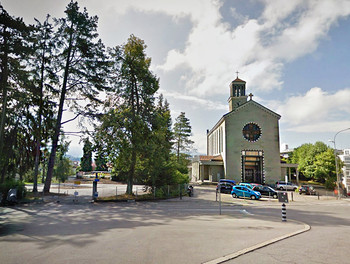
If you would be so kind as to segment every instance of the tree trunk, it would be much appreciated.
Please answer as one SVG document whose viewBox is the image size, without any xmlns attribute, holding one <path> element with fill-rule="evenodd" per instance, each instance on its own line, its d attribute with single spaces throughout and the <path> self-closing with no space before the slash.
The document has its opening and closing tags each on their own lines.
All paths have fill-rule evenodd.
<svg viewBox="0 0 350 264">
<path fill-rule="evenodd" d="M 60 131 L 61 127 L 61 123 L 65 98 L 67 87 L 67 82 L 69 73 L 72 48 L 72 43 L 73 33 L 71 30 L 69 44 L 67 55 L 65 68 L 64 73 L 64 78 L 62 87 L 62 91 L 60 99 L 58 114 L 55 131 L 52 142 L 52 146 L 48 165 L 47 175 L 43 192 L 45 193 L 49 193 L 51 184 L 54 166 L 56 153 L 58 144 Z M 72 31 L 72 26 L 71 29 Z"/>
<path fill-rule="evenodd" d="M 2 103 L 2 109 L 0 125 L 0 152 L 2 156 L 4 153 L 3 149 L 4 143 L 4 131 L 6 116 L 7 104 L 7 100 L 8 96 L 7 92 L 8 86 L 7 88 L 8 74 L 8 59 L 7 38 L 5 32 L 5 28 L 3 33 L 4 39 L 4 53 L 2 61 L 3 67 L 2 71 L 3 70 L 0 83 L 2 90 L 2 94 L 3 98 Z M 6 174 L 5 168 L 4 157 L 0 157 L 0 167 L 2 170 L 1 176 L 0 183 L 3 183 L 5 178 L 5 172 Z"/>
<path fill-rule="evenodd" d="M 133 180 L 135 171 L 136 161 L 136 152 L 133 147 L 132 151 L 131 160 L 130 169 L 128 177 L 127 188 L 127 194 L 130 194 L 131 196 L 133 189 Z"/>
<path fill-rule="evenodd" d="M 42 53 L 41 60 L 41 68 L 40 89 L 40 99 L 39 104 L 38 119 L 37 138 L 36 147 L 35 162 L 34 177 L 33 192 L 38 192 L 37 187 L 38 173 L 40 158 L 41 137 L 41 128 L 42 116 L 42 112 L 43 102 L 42 104 L 43 97 L 43 93 L 44 73 L 44 66 L 45 52 L 45 48 L 44 48 Z"/>
</svg>

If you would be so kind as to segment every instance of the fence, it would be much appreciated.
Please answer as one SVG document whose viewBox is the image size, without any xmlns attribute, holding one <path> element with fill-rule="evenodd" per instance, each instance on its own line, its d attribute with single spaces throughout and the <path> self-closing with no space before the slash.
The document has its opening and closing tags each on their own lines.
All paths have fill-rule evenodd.
<svg viewBox="0 0 350 264">
<path fill-rule="evenodd" d="M 162 198 L 181 197 L 188 194 L 187 193 L 188 184 L 178 184 L 176 185 L 168 185 L 159 187 L 145 186 L 134 186 L 133 189 L 133 194 L 136 196 L 147 196 L 155 198 Z M 116 186 L 115 195 L 117 196 L 124 195 L 126 192 L 126 186 Z"/>
</svg>

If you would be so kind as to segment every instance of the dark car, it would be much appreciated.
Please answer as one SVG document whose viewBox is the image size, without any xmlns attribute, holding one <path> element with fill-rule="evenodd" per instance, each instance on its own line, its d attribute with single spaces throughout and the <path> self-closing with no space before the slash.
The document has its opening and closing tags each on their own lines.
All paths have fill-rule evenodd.
<svg viewBox="0 0 350 264">
<path fill-rule="evenodd" d="M 251 183 L 249 184 L 253 186 L 252 187 L 258 186 L 262 187 L 264 185 L 257 183 Z"/>
<path fill-rule="evenodd" d="M 221 193 L 224 193 L 231 194 L 232 189 L 234 185 L 232 183 L 226 182 L 219 182 L 216 188 L 216 191 L 219 192 L 219 189 Z"/>
<path fill-rule="evenodd" d="M 233 185 L 236 185 L 236 182 L 234 180 L 226 179 L 221 179 L 220 178 L 219 183 L 229 183 Z"/>
<path fill-rule="evenodd" d="M 304 194 L 309 195 L 316 195 L 316 191 L 313 186 L 305 185 L 301 186 L 299 189 L 299 193 L 300 195 L 304 193 Z"/>
<path fill-rule="evenodd" d="M 261 186 L 254 186 L 253 190 L 256 191 L 260 192 L 262 196 L 267 196 L 272 197 L 276 199 L 278 198 L 278 193 L 272 188 L 268 186 L 263 186 L 259 185 Z"/>
</svg>

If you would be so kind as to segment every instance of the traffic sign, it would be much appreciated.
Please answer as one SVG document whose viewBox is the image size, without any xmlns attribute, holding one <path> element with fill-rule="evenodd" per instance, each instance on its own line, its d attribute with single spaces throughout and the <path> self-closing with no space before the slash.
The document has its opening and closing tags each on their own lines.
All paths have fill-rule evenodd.
<svg viewBox="0 0 350 264">
<path fill-rule="evenodd" d="M 288 203 L 288 193 L 286 192 L 279 192 L 278 195 L 279 202 L 284 203 Z"/>
</svg>

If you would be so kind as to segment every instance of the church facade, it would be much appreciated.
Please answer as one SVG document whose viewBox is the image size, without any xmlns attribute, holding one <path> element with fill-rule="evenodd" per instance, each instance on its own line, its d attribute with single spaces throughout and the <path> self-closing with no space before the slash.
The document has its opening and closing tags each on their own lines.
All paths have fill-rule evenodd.
<svg viewBox="0 0 350 264">
<path fill-rule="evenodd" d="M 206 180 L 215 182 L 223 178 L 235 180 L 237 182 L 248 182 L 266 184 L 272 184 L 281 178 L 280 144 L 279 141 L 279 120 L 281 116 L 267 108 L 256 102 L 252 99 L 253 95 L 246 96 L 246 82 L 237 77 L 230 85 L 229 112 L 223 116 L 214 126 L 212 129 L 207 131 L 207 155 L 194 157 L 192 164 L 192 180 Z"/>
</svg>

